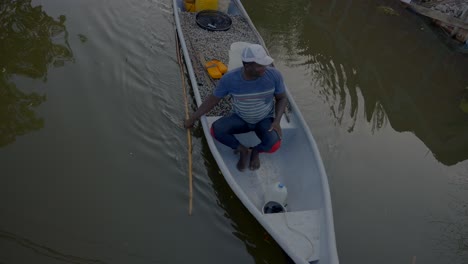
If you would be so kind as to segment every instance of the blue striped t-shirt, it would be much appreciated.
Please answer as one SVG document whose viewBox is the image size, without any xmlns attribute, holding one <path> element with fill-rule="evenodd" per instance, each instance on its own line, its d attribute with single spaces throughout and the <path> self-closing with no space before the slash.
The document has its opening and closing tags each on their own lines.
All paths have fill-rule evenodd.
<svg viewBox="0 0 468 264">
<path fill-rule="evenodd" d="M 218 99 L 230 94 L 233 101 L 233 111 L 245 121 L 251 124 L 254 124 L 267 117 L 274 117 L 274 95 L 286 92 L 282 76 L 278 70 L 272 67 L 267 67 L 264 75 L 254 80 L 245 80 L 242 75 L 242 66 L 225 74 L 220 81 L 214 92 L 214 94 Z"/>
</svg>

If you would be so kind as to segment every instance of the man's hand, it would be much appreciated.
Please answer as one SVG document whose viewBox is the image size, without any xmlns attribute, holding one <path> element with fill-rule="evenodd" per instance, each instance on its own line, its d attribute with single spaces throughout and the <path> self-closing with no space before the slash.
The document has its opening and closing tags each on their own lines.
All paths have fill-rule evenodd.
<svg viewBox="0 0 468 264">
<path fill-rule="evenodd" d="M 193 128 L 195 121 L 191 118 L 187 118 L 189 119 L 184 120 L 184 126 L 186 129 Z"/>
<path fill-rule="evenodd" d="M 204 114 L 210 111 L 213 107 L 217 105 L 222 98 L 218 98 L 212 94 L 207 97 L 207 98 L 193 114 L 188 119 L 184 120 L 184 127 L 188 129 L 193 127 L 196 120 L 200 119 Z"/>
<path fill-rule="evenodd" d="M 274 121 L 271 126 L 271 128 L 267 131 L 270 131 L 275 130 L 277 133 L 280 139 L 282 139 L 282 132 L 281 127 L 279 122 Z"/>
<path fill-rule="evenodd" d="M 275 97 L 276 101 L 275 108 L 275 118 L 269 131 L 275 130 L 278 134 L 278 135 L 282 140 L 282 133 L 280 125 L 280 121 L 285 110 L 287 105 L 288 101 L 286 93 L 282 93 L 280 94 L 276 94 Z"/>
</svg>

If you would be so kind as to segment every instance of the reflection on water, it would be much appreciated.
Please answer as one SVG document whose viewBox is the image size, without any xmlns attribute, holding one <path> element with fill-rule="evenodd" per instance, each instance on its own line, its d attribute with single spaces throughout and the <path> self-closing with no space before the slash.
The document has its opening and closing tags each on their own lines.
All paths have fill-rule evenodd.
<svg viewBox="0 0 468 264">
<path fill-rule="evenodd" d="M 337 123 L 344 125 L 352 132 L 356 121 L 359 103 L 363 104 L 365 117 L 373 129 L 382 128 L 387 122 L 397 131 L 402 132 L 407 131 L 412 132 L 425 143 L 439 161 L 447 165 L 452 165 L 468 159 L 468 115 L 459 108 L 465 88 L 468 84 L 468 76 L 466 72 L 468 57 L 447 48 L 431 30 L 430 24 L 406 10 L 396 1 L 348 1 L 340 3 L 333 1 L 318 1 L 313 2 L 302 0 L 293 4 L 283 1 L 255 1 L 246 4 L 248 10 L 253 10 L 256 18 L 254 22 L 261 32 L 272 53 L 278 48 L 285 49 L 277 53 L 287 57 L 281 59 L 292 67 L 297 66 L 309 69 L 311 86 L 317 89 L 330 106 Z M 400 15 L 396 16 L 383 12 L 379 8 L 383 3 Z M 254 6 L 262 6 L 272 14 L 266 12 L 260 13 L 260 9 Z M 364 97 L 360 102 L 359 96 Z"/>
<path fill-rule="evenodd" d="M 0 23 L 1 27 L 0 34 L 0 147 L 4 146 L 15 141 L 16 137 L 44 127 L 44 120 L 36 115 L 34 109 L 46 100 L 46 96 L 33 92 L 28 94 L 20 90 L 11 80 L 15 75 L 46 81 L 48 68 L 50 66 L 56 67 L 63 66 L 65 62 L 73 60 L 73 55 L 68 42 L 68 34 L 65 27 L 65 16 L 61 16 L 56 20 L 49 16 L 43 11 L 41 6 L 32 6 L 30 1 L 1 1 L 0 6 Z"/>
<path fill-rule="evenodd" d="M 43 127 L 45 121 L 41 118 L 38 118 L 32 108 L 39 106 L 46 99 L 45 95 L 40 95 L 36 93 L 26 94 L 21 91 L 12 83 L 7 81 L 2 74 L 0 78 L 0 147 L 4 146 L 15 141 L 16 136 L 22 135 L 30 131 L 37 130 Z"/>
<path fill-rule="evenodd" d="M 430 170 L 434 178 L 445 182 L 455 169 L 466 167 L 468 156 L 468 115 L 462 111 L 461 107 L 468 83 L 467 65 L 468 57 L 448 48 L 440 40 L 427 21 L 406 10 L 396 1 L 313 1 L 299 0 L 293 3 L 286 1 L 264 1 L 255 0 L 244 3 L 273 56 L 286 65 L 289 72 L 298 69 L 298 78 L 305 71 L 308 75 L 302 88 L 311 90 L 308 96 L 318 96 L 327 106 L 338 130 L 365 137 L 364 144 L 373 143 L 365 130 L 370 129 L 382 139 L 387 131 L 410 132 L 423 142 L 440 164 L 425 159 L 423 163 L 419 159 L 406 160 L 417 169 L 411 170 L 400 170 L 422 180 L 431 179 L 423 174 Z M 468 238 L 467 170 L 460 174 L 466 183 L 453 185 L 466 187 L 458 192 L 444 186 L 427 185 L 432 189 L 441 190 L 440 197 L 451 196 L 449 203 L 441 202 L 441 210 L 435 205 L 428 206 L 431 217 L 427 232 L 438 229 L 433 235 L 428 236 L 431 244 L 427 250 L 429 258 L 437 262 L 435 251 L 439 252 L 444 263 L 465 263 L 468 252 Z M 347 179 L 356 186 L 371 189 L 383 179 L 378 177 L 386 174 L 378 170 L 379 165 L 368 163 L 382 160 L 372 158 L 366 153 L 359 153 L 360 148 L 350 149 L 340 148 L 360 157 L 363 164 L 374 169 L 352 169 L 360 165 L 344 162 L 338 164 L 344 167 L 338 171 L 365 173 L 377 171 L 375 183 L 369 175 L 334 175 L 338 186 Z M 350 193 L 341 194 L 351 200 L 356 199 L 352 190 L 339 186 Z M 404 181 L 396 181 L 397 191 L 403 195 Z M 399 141 L 385 138 L 379 144 L 383 146 Z M 381 11 L 381 6 L 387 6 L 400 15 Z M 411 146 L 400 145 L 402 152 L 412 151 Z M 388 232 L 398 231 L 395 226 L 388 225 Z M 438 168 L 449 168 L 446 173 L 438 173 Z M 346 135 L 346 139 L 350 141 L 358 137 Z M 304 91 L 296 91 L 299 98 L 304 95 Z M 303 114 L 317 115 L 312 110 Z M 427 196 L 436 199 L 437 195 L 432 193 Z M 341 230 L 348 230 L 354 227 L 347 226 Z M 346 152 L 334 157 L 347 156 Z M 383 164 L 382 170 L 390 169 Z M 375 199 L 376 195 L 368 197 L 364 198 Z M 402 162 L 394 164 L 407 166 Z M 373 211 L 369 218 L 376 216 Z M 361 176 L 367 180 L 360 182 Z M 395 194 L 389 189 L 387 194 Z M 408 220 L 407 225 L 415 224 Z M 347 256 L 354 256 L 354 251 Z M 330 140 L 337 139 L 331 135 Z"/>
<path fill-rule="evenodd" d="M 86 259 L 81 257 L 70 255 L 64 254 L 56 250 L 39 244 L 26 238 L 21 237 L 17 235 L 6 231 L 0 230 L 0 240 L 2 240 L 16 243 L 21 246 L 25 248 L 33 251 L 37 254 L 49 257 L 67 263 L 74 263 L 78 264 L 87 263 L 106 263 L 100 260 L 90 259 Z"/>
</svg>

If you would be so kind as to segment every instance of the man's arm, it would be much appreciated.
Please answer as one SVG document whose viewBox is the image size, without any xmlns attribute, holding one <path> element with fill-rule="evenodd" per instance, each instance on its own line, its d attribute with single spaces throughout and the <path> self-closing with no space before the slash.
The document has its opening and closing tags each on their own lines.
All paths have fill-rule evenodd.
<svg viewBox="0 0 468 264">
<path fill-rule="evenodd" d="M 280 122 L 283 114 L 286 108 L 288 102 L 286 93 L 282 93 L 280 94 L 276 94 L 275 97 L 276 101 L 275 106 L 275 118 L 269 131 L 275 130 L 278 134 L 281 139 L 282 137 L 282 133 L 280 125 Z"/>
<path fill-rule="evenodd" d="M 210 111 L 213 107 L 217 105 L 221 99 L 213 95 L 208 96 L 205 100 L 195 112 L 188 119 L 184 121 L 184 126 L 185 128 L 189 128 L 193 127 L 195 121 L 199 119 L 201 116 Z"/>
<path fill-rule="evenodd" d="M 274 123 L 278 123 L 279 124 L 281 120 L 281 118 L 286 108 L 288 102 L 286 93 L 282 93 L 280 94 L 276 94 L 275 97 L 276 101 L 275 106 L 275 116 Z"/>
</svg>

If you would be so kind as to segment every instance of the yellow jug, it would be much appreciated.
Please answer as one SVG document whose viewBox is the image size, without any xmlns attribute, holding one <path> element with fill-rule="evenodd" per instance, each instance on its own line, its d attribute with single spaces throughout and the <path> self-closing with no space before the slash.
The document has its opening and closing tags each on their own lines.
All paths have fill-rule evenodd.
<svg viewBox="0 0 468 264">
<path fill-rule="evenodd" d="M 189 12 L 195 12 L 195 0 L 184 0 L 184 6 L 186 11 Z"/>
<path fill-rule="evenodd" d="M 218 0 L 196 0 L 195 3 L 195 8 L 196 12 L 198 12 L 204 10 L 218 10 Z"/>
</svg>

